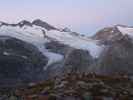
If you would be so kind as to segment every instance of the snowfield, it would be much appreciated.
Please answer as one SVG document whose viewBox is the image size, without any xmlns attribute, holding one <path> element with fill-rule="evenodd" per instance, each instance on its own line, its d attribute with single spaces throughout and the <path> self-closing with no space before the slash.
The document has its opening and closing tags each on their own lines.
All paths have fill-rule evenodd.
<svg viewBox="0 0 133 100">
<path fill-rule="evenodd" d="M 70 32 L 62 32 L 55 30 L 53 30 L 49 31 L 42 27 L 34 25 L 32 26 L 28 26 L 26 25 L 22 27 L 16 26 L 10 26 L 2 25 L 0 28 L 0 35 L 3 36 L 8 36 L 16 38 L 32 44 L 37 47 L 40 51 L 41 52 L 49 59 L 49 61 L 47 65 L 48 67 L 51 64 L 58 62 L 63 60 L 64 56 L 60 54 L 55 53 L 48 51 L 45 47 L 45 43 L 50 42 L 48 41 L 52 41 L 44 36 L 46 36 L 54 40 L 63 43 L 61 44 L 69 45 L 71 47 L 78 49 L 88 50 L 92 56 L 92 57 L 96 58 L 100 55 L 104 48 L 104 46 L 102 46 L 98 45 L 98 41 L 90 39 L 86 37 L 72 35 L 72 33 Z M 45 34 L 44 32 L 45 30 Z"/>
<path fill-rule="evenodd" d="M 98 41 L 94 40 L 84 37 L 78 36 L 74 36 L 69 33 L 56 31 L 55 30 L 53 31 L 48 31 L 46 34 L 47 36 L 52 38 L 60 42 L 75 48 L 80 49 L 88 50 L 93 57 L 95 58 L 99 57 L 99 56 L 101 53 L 103 49 L 103 46 L 99 46 L 98 43 Z"/>
</svg>

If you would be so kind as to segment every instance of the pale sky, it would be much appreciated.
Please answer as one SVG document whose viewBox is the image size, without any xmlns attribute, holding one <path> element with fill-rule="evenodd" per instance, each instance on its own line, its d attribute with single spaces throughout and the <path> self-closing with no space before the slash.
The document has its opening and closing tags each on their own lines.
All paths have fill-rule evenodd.
<svg viewBox="0 0 133 100">
<path fill-rule="evenodd" d="M 126 25 L 133 26 L 133 0 L 0 0 L 0 19 L 1 21 L 12 22 L 17 22 L 24 19 L 28 20 L 32 20 L 40 18 L 41 19 L 49 23 L 58 27 L 68 27 L 74 31 L 84 34 L 90 35 L 94 33 L 100 29 L 104 27 L 118 24 L 122 24 Z"/>
</svg>

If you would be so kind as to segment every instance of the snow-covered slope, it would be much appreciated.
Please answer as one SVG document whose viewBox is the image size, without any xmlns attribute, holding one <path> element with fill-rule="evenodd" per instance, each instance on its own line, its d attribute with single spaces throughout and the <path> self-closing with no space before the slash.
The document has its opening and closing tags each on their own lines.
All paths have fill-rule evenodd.
<svg viewBox="0 0 133 100">
<path fill-rule="evenodd" d="M 1 26 L 0 29 L 0 35 L 3 36 L 9 36 L 25 41 L 34 45 L 47 57 L 49 58 L 49 60 L 48 65 L 49 65 L 56 62 L 60 61 L 64 58 L 63 57 L 62 55 L 50 52 L 49 51 L 45 49 L 44 43 L 48 42 L 48 41 L 45 37 L 44 39 L 44 35 L 41 27 L 35 26 L 29 27 L 31 26 L 18 27 L 20 26 L 15 27 L 11 26 Z"/>
<path fill-rule="evenodd" d="M 47 36 L 52 38 L 55 39 L 55 40 L 70 46 L 75 48 L 78 49 L 88 50 L 93 57 L 96 58 L 99 56 L 103 49 L 103 47 L 98 45 L 98 41 L 90 39 L 85 37 L 79 36 L 74 36 L 69 33 L 65 32 L 61 32 L 54 30 L 50 31 L 49 30 L 46 34 Z"/>
</svg>

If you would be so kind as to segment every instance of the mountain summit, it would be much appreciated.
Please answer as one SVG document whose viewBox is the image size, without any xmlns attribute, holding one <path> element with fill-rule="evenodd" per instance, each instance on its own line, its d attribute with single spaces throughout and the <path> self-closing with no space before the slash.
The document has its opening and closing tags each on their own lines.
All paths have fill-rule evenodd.
<svg viewBox="0 0 133 100">
<path fill-rule="evenodd" d="M 33 21 L 32 24 L 35 25 L 42 27 L 48 30 L 56 30 L 58 29 L 53 26 L 39 19 L 37 19 Z"/>
</svg>

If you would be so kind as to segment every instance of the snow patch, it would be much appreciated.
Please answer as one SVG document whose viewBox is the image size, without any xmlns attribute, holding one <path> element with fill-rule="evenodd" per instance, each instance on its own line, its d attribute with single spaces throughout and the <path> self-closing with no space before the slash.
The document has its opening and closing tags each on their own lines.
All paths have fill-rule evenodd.
<svg viewBox="0 0 133 100">
<path fill-rule="evenodd" d="M 41 33 L 43 32 L 41 32 L 37 30 L 36 29 L 36 33 L 33 28 L 32 32 L 30 27 L 27 27 L 27 29 L 20 28 L 18 25 L 18 27 L 6 26 L 2 26 L 0 29 L 0 35 L 5 36 L 9 36 L 20 39 L 21 40 L 32 43 L 32 44 L 37 43 L 43 43 L 44 41 L 44 37 L 42 36 L 45 36 Z"/>
<path fill-rule="evenodd" d="M 9 56 L 11 54 L 5 51 L 4 53 L 3 51 L 3 55 Z"/>
</svg>

